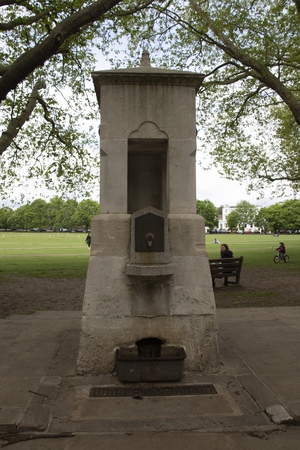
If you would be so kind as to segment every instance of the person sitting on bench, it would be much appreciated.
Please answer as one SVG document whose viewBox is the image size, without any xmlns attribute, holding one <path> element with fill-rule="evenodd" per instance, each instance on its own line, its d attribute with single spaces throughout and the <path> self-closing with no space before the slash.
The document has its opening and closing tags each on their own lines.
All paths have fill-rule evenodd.
<svg viewBox="0 0 300 450">
<path fill-rule="evenodd" d="M 221 258 L 229 258 L 233 257 L 233 253 L 229 248 L 227 244 L 221 244 L 221 250 L 220 248 Z"/>
<path fill-rule="evenodd" d="M 221 244 L 220 252 L 221 256 L 221 258 L 229 258 L 233 257 L 233 253 L 229 248 L 227 244 Z M 213 278 L 212 282 L 214 288 L 215 286 L 215 280 Z"/>
</svg>

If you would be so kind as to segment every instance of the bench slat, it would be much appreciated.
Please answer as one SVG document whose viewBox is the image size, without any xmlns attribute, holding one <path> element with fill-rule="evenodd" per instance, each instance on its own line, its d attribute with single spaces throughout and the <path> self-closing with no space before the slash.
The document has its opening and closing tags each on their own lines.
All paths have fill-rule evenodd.
<svg viewBox="0 0 300 450">
<path fill-rule="evenodd" d="M 224 285 L 231 284 L 239 284 L 241 270 L 243 261 L 243 256 L 236 258 L 226 258 L 210 259 L 209 262 L 212 279 L 219 278 L 224 278 Z M 228 278 L 233 278 L 231 277 L 235 278 L 235 281 L 229 281 Z"/>
</svg>

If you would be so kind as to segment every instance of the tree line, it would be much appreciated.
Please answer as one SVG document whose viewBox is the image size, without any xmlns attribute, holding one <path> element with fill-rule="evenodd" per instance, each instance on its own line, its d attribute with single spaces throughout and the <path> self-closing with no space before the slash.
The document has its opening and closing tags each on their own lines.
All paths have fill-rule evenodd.
<svg viewBox="0 0 300 450">
<path fill-rule="evenodd" d="M 33 229 L 38 230 L 42 230 L 46 229 L 55 231 L 64 230 L 70 230 L 76 228 L 83 230 L 90 230 L 91 218 L 100 213 L 100 204 L 96 201 L 89 199 L 85 199 L 79 202 L 73 199 L 64 200 L 56 195 L 47 202 L 42 199 L 37 199 L 27 204 L 14 209 L 7 207 L 0 208 L 0 228 L 5 230 L 14 229 L 28 230 Z M 274 232 L 282 230 L 300 231 L 300 200 L 287 200 L 267 207 L 259 208 L 246 201 L 242 201 L 237 204 L 235 210 L 229 213 L 227 217 L 227 225 L 229 230 L 232 231 L 237 229 L 244 230 L 247 225 L 259 228 L 265 233 L 270 231 Z M 214 230 L 218 228 L 218 218 L 221 213 L 222 207 L 216 207 L 209 199 L 201 201 L 197 199 L 196 206 L 196 212 L 204 218 L 205 224 L 210 230 Z"/>
<path fill-rule="evenodd" d="M 92 217 L 100 212 L 100 206 L 98 202 L 89 199 L 85 199 L 79 202 L 73 199 L 64 200 L 57 196 L 52 198 L 47 202 L 42 199 L 37 199 L 25 205 L 19 207 L 15 210 L 9 207 L 4 207 L 0 209 L 0 228 L 6 230 L 33 230 L 37 231 L 48 230 L 58 231 L 75 229 L 86 230 L 90 229 L 91 221 Z"/>
<path fill-rule="evenodd" d="M 230 231 L 238 229 L 244 231 L 247 225 L 259 228 L 264 233 L 280 231 L 300 231 L 300 200 L 286 200 L 286 201 L 276 203 L 267 207 L 259 208 L 246 201 L 242 201 L 237 204 L 235 210 L 229 213 L 227 217 L 227 226 Z M 218 216 L 220 215 L 222 207 L 220 208 L 215 207 L 211 201 L 207 200 L 201 201 L 197 200 L 197 213 L 203 216 L 205 220 L 205 225 L 211 230 L 218 229 Z"/>
</svg>

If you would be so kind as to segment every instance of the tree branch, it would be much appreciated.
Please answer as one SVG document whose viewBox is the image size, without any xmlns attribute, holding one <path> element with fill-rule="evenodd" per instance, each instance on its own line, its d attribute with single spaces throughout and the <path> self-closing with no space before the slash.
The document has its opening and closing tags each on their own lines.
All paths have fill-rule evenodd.
<svg viewBox="0 0 300 450">
<path fill-rule="evenodd" d="M 257 96 L 261 90 L 265 87 L 264 84 L 260 84 L 255 91 L 251 92 L 245 97 L 243 102 L 238 111 L 234 120 L 234 122 L 236 122 L 237 123 L 240 117 L 243 116 L 244 109 L 246 108 L 248 101 Z"/>
<path fill-rule="evenodd" d="M 50 116 L 47 104 L 46 103 L 39 95 L 37 98 L 37 100 L 41 105 L 43 108 L 44 112 L 44 116 L 45 120 L 49 122 L 51 124 L 52 130 L 53 131 L 55 132 L 55 135 L 60 142 L 65 146 L 67 147 L 69 146 L 67 142 L 62 138 L 58 130 L 54 121 Z"/>
<path fill-rule="evenodd" d="M 228 79 L 222 80 L 215 80 L 206 82 L 206 86 L 213 85 L 218 85 L 220 86 L 233 84 L 246 78 L 250 76 L 250 73 L 246 72 L 243 68 L 234 61 L 230 61 L 222 64 L 216 67 L 210 72 L 205 75 L 205 79 L 209 77 L 220 70 L 221 69 L 225 67 L 232 66 L 236 67 L 240 72 L 231 75 Z"/>
<path fill-rule="evenodd" d="M 14 4 L 16 4 L 20 3 L 20 0 L 19 1 L 17 0 L 0 0 L 0 7 L 2 6 L 6 6 Z"/>
<path fill-rule="evenodd" d="M 36 106 L 37 101 L 38 97 L 38 91 L 46 87 L 44 81 L 38 81 L 35 86 L 32 92 L 25 108 L 20 115 L 12 119 L 8 125 L 7 130 L 3 132 L 0 138 L 0 154 L 1 156 L 4 152 L 11 144 L 13 140 L 18 134 L 21 128 L 24 124 L 30 117 Z"/>
<path fill-rule="evenodd" d="M 300 13 L 300 0 L 294 0 L 294 2 L 296 6 L 298 13 L 299 15 Z"/>
<path fill-rule="evenodd" d="M 6 66 L 0 65 L 0 76 L 3 76 L 6 72 L 8 70 L 9 66 Z"/>
<path fill-rule="evenodd" d="M 119 17 L 125 16 L 132 15 L 142 10 L 147 8 L 152 2 L 153 4 L 153 0 L 146 0 L 145 3 L 140 6 L 138 6 L 134 8 L 127 11 L 125 11 L 115 14 Z M 169 1 L 170 4 L 172 0 Z"/>
<path fill-rule="evenodd" d="M 53 56 L 67 39 L 78 32 L 85 25 L 96 21 L 108 11 L 123 0 L 97 0 L 95 3 L 73 14 L 65 19 L 51 31 L 47 37 L 42 42 L 26 52 L 17 59 L 9 68 L 0 80 L 0 102 L 4 100 L 9 92 L 14 89 L 22 81 L 38 67 L 43 65 L 49 59 Z"/>
<path fill-rule="evenodd" d="M 221 42 L 217 44 L 223 51 L 231 57 L 239 61 L 244 65 L 252 69 L 252 76 L 274 91 L 279 95 L 289 108 L 295 119 L 296 123 L 300 125 L 300 103 L 288 88 L 275 76 L 270 72 L 266 66 L 262 64 L 257 60 L 250 56 L 242 49 L 238 47 L 219 29 L 208 15 L 199 5 L 195 0 L 189 0 L 192 7 L 199 15 L 209 28 L 218 38 Z"/>
<path fill-rule="evenodd" d="M 37 22 L 44 17 L 49 13 L 49 9 L 33 16 L 27 17 L 20 17 L 17 19 L 13 21 L 6 23 L 0 23 L 0 31 L 5 31 L 12 30 L 17 27 L 23 25 L 29 25 L 33 23 Z"/>
<path fill-rule="evenodd" d="M 258 173 L 257 172 L 257 177 L 262 180 L 266 180 L 270 182 L 285 181 L 292 181 L 290 182 L 300 181 L 300 175 L 297 175 L 293 177 L 288 175 L 275 176 L 269 175 L 267 173 L 263 175 Z"/>
</svg>

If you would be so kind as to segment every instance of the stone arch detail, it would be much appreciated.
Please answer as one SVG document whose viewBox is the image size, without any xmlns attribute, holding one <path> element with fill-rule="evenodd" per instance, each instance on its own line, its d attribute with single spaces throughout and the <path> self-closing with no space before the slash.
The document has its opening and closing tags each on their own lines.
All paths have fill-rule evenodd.
<svg viewBox="0 0 300 450">
<path fill-rule="evenodd" d="M 131 139 L 153 139 L 168 140 L 168 135 L 158 127 L 155 123 L 150 121 L 142 122 L 138 129 L 131 132 L 128 138 Z"/>
</svg>

